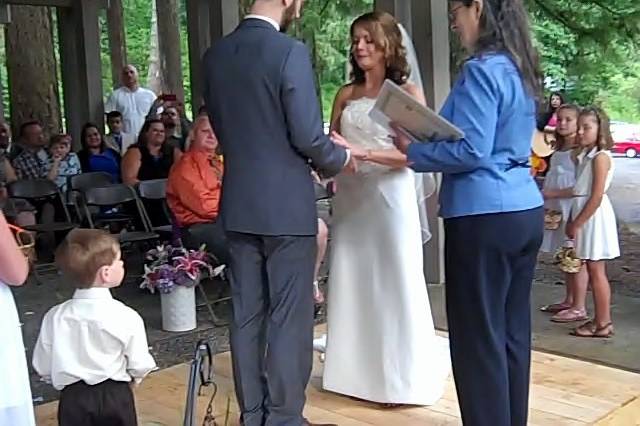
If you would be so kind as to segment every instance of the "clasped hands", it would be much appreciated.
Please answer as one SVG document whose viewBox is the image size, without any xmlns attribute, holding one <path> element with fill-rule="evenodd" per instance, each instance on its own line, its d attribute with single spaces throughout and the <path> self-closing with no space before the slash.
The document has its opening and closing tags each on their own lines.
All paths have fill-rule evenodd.
<svg viewBox="0 0 640 426">
<path fill-rule="evenodd" d="M 352 173 L 357 172 L 357 167 L 358 161 L 365 161 L 368 155 L 367 151 L 360 147 L 351 144 L 341 135 L 337 131 L 332 131 L 330 135 L 331 140 L 335 144 L 343 147 L 350 151 L 350 156 L 349 160 L 345 166 L 345 171 Z"/>
</svg>

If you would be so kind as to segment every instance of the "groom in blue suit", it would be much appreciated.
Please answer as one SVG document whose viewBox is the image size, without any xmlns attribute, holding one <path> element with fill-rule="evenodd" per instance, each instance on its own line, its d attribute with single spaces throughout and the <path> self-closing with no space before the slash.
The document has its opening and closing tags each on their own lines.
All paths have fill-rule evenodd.
<svg viewBox="0 0 640 426">
<path fill-rule="evenodd" d="M 212 46 L 204 56 L 205 104 L 212 124 L 223 150 L 225 166 L 221 202 L 221 217 L 228 237 L 233 308 L 231 343 L 235 387 L 244 426 L 274 425 L 281 426 L 297 426 L 309 424 L 302 416 L 306 389 L 312 366 L 313 309 L 312 285 L 316 252 L 317 215 L 310 167 L 329 177 L 354 166 L 349 150 L 335 144 L 324 134 L 309 52 L 304 44 L 284 34 L 287 26 L 300 15 L 303 0 L 255 0 L 251 12 L 232 33 Z"/>
</svg>

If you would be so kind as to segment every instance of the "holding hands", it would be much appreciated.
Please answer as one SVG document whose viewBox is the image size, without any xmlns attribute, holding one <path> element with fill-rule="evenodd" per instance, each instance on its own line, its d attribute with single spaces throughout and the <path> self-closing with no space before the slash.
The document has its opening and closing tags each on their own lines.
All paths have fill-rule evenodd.
<svg viewBox="0 0 640 426">
<path fill-rule="evenodd" d="M 348 142 L 345 138 L 336 131 L 331 131 L 330 137 L 334 144 L 341 146 L 348 150 L 350 154 L 349 160 L 345 166 L 345 170 L 354 174 L 357 170 L 357 160 L 364 160 L 367 156 L 367 152 L 361 148 L 350 144 Z"/>
</svg>

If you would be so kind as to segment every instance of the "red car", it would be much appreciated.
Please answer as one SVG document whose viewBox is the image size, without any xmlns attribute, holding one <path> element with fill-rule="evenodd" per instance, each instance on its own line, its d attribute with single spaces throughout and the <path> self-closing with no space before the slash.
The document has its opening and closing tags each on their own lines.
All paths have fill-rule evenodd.
<svg viewBox="0 0 640 426">
<path fill-rule="evenodd" d="M 620 141 L 615 142 L 614 146 L 612 150 L 614 153 L 625 154 L 627 158 L 632 158 L 637 157 L 640 153 L 640 136 L 632 136 Z"/>
</svg>

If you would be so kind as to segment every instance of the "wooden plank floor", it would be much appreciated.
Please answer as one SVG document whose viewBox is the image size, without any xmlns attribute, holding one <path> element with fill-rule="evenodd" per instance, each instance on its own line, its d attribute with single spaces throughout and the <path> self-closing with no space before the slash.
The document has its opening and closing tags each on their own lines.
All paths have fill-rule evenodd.
<svg viewBox="0 0 640 426">
<path fill-rule="evenodd" d="M 535 352 L 533 356 L 530 412 L 529 425 L 572 425 L 627 426 L 640 425 L 640 375 L 558 356 Z M 307 393 L 308 398 L 305 414 L 311 421 L 336 423 L 343 426 L 370 425 L 460 425 L 459 413 L 453 381 L 450 377 L 444 397 L 435 406 L 422 408 L 379 409 L 373 405 L 321 391 L 322 364 L 316 359 L 311 381 Z M 142 426 L 177 426 L 182 424 L 185 390 L 189 366 L 185 364 L 169 368 L 153 374 L 137 389 L 136 396 L 139 419 Z M 230 407 L 229 425 L 237 426 L 238 410 L 234 396 L 229 352 L 216 356 L 215 363 L 217 382 L 220 388 L 215 401 L 215 408 L 218 424 L 223 425 L 228 402 Z M 55 425 L 57 402 L 36 407 L 37 424 L 41 426 Z M 208 397 L 204 396 L 198 398 L 199 425 L 203 416 Z"/>
</svg>

